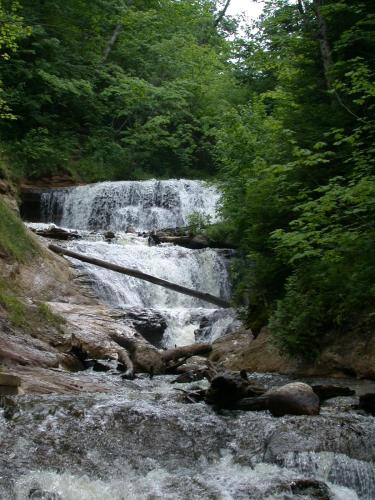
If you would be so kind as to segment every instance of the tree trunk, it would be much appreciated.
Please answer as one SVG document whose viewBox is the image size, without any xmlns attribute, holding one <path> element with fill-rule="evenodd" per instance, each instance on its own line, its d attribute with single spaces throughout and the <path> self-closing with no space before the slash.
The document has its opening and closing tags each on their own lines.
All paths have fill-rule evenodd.
<svg viewBox="0 0 375 500">
<path fill-rule="evenodd" d="M 314 0 L 314 5 L 318 23 L 319 35 L 319 39 L 320 49 L 324 71 L 327 86 L 328 90 L 331 86 L 330 73 L 330 69 L 332 65 L 332 57 L 330 44 L 328 38 L 327 30 L 327 26 L 324 18 L 321 12 L 321 0 Z"/>
<path fill-rule="evenodd" d="M 230 4 L 231 0 L 227 0 L 225 5 L 223 9 L 219 14 L 218 16 L 214 22 L 214 26 L 217 27 L 220 23 L 224 17 Z"/>
<path fill-rule="evenodd" d="M 118 24 L 117 24 L 110 39 L 106 48 L 104 52 L 103 58 L 103 62 L 104 64 L 107 60 L 122 30 L 122 25 Z"/>
</svg>

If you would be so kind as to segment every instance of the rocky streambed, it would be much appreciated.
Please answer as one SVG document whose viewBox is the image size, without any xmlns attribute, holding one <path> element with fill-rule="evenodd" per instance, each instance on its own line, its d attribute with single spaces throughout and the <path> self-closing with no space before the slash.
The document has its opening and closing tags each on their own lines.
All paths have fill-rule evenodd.
<svg viewBox="0 0 375 500">
<path fill-rule="evenodd" d="M 173 377 L 166 376 L 125 381 L 117 376 L 95 372 L 90 375 L 99 384 L 102 379 L 110 380 L 111 390 L 109 394 L 29 396 L 2 399 L 1 419 L 1 498 L 35 498 L 77 500 L 85 499 L 222 498 L 286 499 L 291 498 L 341 499 L 374 498 L 375 476 L 373 461 L 375 449 L 375 418 L 352 409 L 355 398 L 337 398 L 324 404 L 319 416 L 285 416 L 277 419 L 268 412 L 215 411 L 204 403 L 186 404 L 183 393 L 172 383 Z M 283 384 L 289 380 L 285 377 L 264 374 L 250 376 L 254 382 L 271 386 Z M 192 384 L 184 384 L 178 388 L 191 389 Z M 198 384 L 203 388 L 208 384 L 203 381 Z"/>
<path fill-rule="evenodd" d="M 0 406 L 0 499 L 80 500 L 177 499 L 375 499 L 375 417 L 357 407 L 361 393 L 375 392 L 375 384 L 369 381 L 296 378 L 296 367 L 286 367 L 290 374 L 249 373 L 249 383 L 266 391 L 297 380 L 311 384 L 350 386 L 356 394 L 322 400 L 319 414 L 273 416 L 272 410 L 246 411 L 191 398 L 190 394 L 205 394 L 210 385 L 206 379 L 176 384 L 176 376 L 147 373 L 129 381 L 119 367 L 127 351 L 112 339 L 146 337 L 147 353 L 195 342 L 214 342 L 210 360 L 195 359 L 193 364 L 212 370 L 239 368 L 252 357 L 251 347 L 255 342 L 249 332 L 233 333 L 240 326 L 233 310 L 224 311 L 188 297 L 87 265 L 71 261 L 75 271 L 66 271 L 66 261 L 47 252 L 38 269 L 25 266 L 17 271 L 17 280 L 35 293 L 49 311 L 63 319 L 64 323 L 35 331 L 32 336 L 4 326 L 1 332 L 0 356 L 7 362 L 7 371 L 20 377 L 22 395 L 1 397 Z M 49 192 L 42 197 L 43 220 L 63 223 L 78 235 L 60 242 L 69 248 L 142 270 L 227 299 L 230 295 L 227 254 L 211 249 L 182 248 L 169 243 L 151 246 L 147 239 L 133 232 L 134 225 L 141 232 L 186 224 L 188 214 L 196 211 L 213 216 L 218 194 L 194 181 L 149 181 L 145 183 L 107 183 Z M 141 350 L 137 362 L 139 367 L 144 358 L 145 350 Z M 116 233 L 114 238 L 102 237 L 108 230 Z M 279 358 L 273 368 L 283 367 Z"/>
</svg>

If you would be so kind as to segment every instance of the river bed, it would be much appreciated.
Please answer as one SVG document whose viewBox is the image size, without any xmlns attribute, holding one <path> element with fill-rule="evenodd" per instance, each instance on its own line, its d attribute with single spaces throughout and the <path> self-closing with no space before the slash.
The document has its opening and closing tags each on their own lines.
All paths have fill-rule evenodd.
<svg viewBox="0 0 375 500">
<path fill-rule="evenodd" d="M 285 416 L 277 419 L 267 412 L 216 411 L 204 403 L 186 403 L 182 390 L 207 387 L 207 382 L 175 385 L 173 376 L 141 377 L 125 381 L 118 372 L 99 373 L 87 370 L 75 374 L 76 382 L 88 378 L 109 385 L 109 392 L 104 394 L 56 395 L 28 395 L 2 399 L 0 415 L 0 498 L 6 500 L 42 499 L 47 500 L 210 499 L 305 499 L 370 500 L 375 498 L 375 418 L 356 409 L 358 397 L 335 398 L 325 402 L 319 416 Z M 69 248 L 168 279 L 177 283 L 228 299 L 231 292 L 227 256 L 213 249 L 191 250 L 166 244 L 151 247 L 138 232 L 186 224 L 189 214 L 198 212 L 216 218 L 217 192 L 199 181 L 171 181 L 106 183 L 45 193 L 42 198 L 42 222 L 54 222 L 80 231 L 82 239 L 66 243 Z M 85 264 L 75 262 L 100 301 L 139 317 L 146 314 L 146 323 L 156 318 L 165 325 L 159 340 L 164 347 L 187 344 L 193 341 L 213 340 L 239 326 L 234 310 L 221 311 L 198 300 Z M 252 379 L 268 388 L 289 382 L 289 377 L 273 374 L 251 374 Z M 346 380 L 338 383 L 355 386 L 357 393 L 375 391 L 372 382 Z M 102 232 L 109 229 L 116 231 L 116 238 L 110 243 L 104 241 Z"/>
</svg>

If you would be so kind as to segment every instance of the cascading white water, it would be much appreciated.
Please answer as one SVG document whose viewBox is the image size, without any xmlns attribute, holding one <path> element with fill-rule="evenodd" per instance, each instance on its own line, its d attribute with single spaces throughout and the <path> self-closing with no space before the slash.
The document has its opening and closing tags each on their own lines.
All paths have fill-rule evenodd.
<svg viewBox="0 0 375 500">
<path fill-rule="evenodd" d="M 156 229 L 181 227 L 187 224 L 189 215 L 196 213 L 211 217 L 213 221 L 216 217 L 216 206 L 220 196 L 216 189 L 201 181 L 171 179 L 173 180 L 163 180 L 107 182 L 58 190 L 49 191 L 42 194 L 41 201 L 42 221 L 47 222 L 55 222 L 65 227 L 80 229 L 109 229 L 127 231 L 130 227 L 140 231 L 145 231 Z"/>
<path fill-rule="evenodd" d="M 70 247 L 77 251 L 127 267 L 136 269 L 180 285 L 227 299 L 230 295 L 230 286 L 227 263 L 219 252 L 211 249 L 193 250 L 166 244 L 149 247 L 145 238 L 125 232 L 129 229 L 143 231 L 165 228 L 176 228 L 188 224 L 190 215 L 198 214 L 212 221 L 218 219 L 216 210 L 220 195 L 216 189 L 201 181 L 173 180 L 163 180 L 108 182 L 42 193 L 41 204 L 42 217 L 44 221 L 54 220 L 65 227 L 83 230 L 116 230 L 117 234 L 116 243 L 109 244 L 97 238 L 71 243 Z M 90 275 L 92 284 L 99 298 L 114 307 L 126 308 L 130 307 L 151 308 L 164 316 L 167 325 L 163 341 L 165 346 L 190 344 L 195 341 L 195 334 L 203 318 L 212 328 L 205 329 L 205 340 L 211 340 L 239 325 L 235 320 L 234 311 L 229 310 L 213 317 L 215 310 L 212 305 L 198 300 L 134 278 L 126 277 L 104 269 L 81 263 L 81 267 Z"/>
</svg>

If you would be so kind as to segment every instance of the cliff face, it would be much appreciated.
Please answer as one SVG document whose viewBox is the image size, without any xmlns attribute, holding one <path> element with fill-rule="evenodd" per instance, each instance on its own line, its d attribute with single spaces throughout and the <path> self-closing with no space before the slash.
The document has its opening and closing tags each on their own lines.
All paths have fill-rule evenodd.
<svg viewBox="0 0 375 500">
<path fill-rule="evenodd" d="M 119 354 L 119 346 L 110 339 L 111 332 L 115 331 L 124 335 L 133 335 L 129 327 L 124 325 L 121 317 L 109 308 L 99 305 L 87 287 L 81 283 L 79 274 L 70 267 L 66 260 L 50 252 L 37 237 L 25 228 L 16 211 L 17 205 L 9 186 L 6 195 L 0 194 L 0 373 L 18 375 L 21 380 L 20 392 L 35 392 L 39 393 L 81 391 L 105 391 L 109 389 L 104 382 L 98 382 L 86 372 L 82 372 L 83 365 L 77 352 L 88 357 L 117 359 Z M 0 378 L 0 395 L 6 393 L 6 389 Z"/>
</svg>

